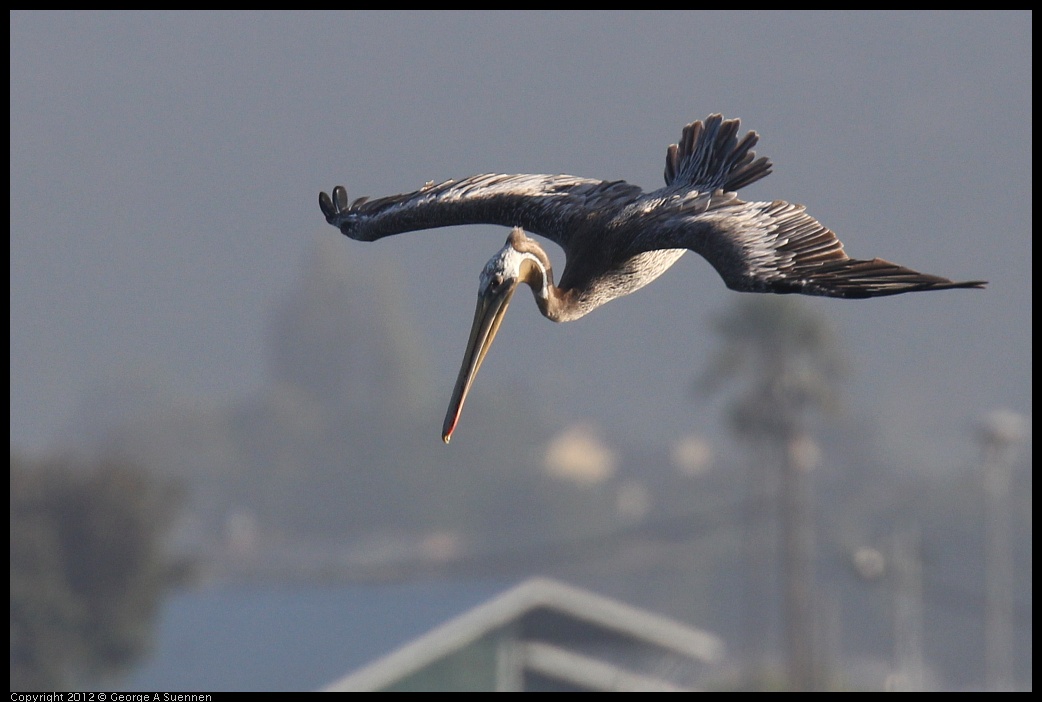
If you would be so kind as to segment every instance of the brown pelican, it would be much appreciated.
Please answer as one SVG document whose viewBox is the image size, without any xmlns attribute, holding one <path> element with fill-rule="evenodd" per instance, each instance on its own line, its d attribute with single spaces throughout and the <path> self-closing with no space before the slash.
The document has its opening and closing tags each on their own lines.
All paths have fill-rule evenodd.
<svg viewBox="0 0 1042 702">
<path fill-rule="evenodd" d="M 328 222 L 353 240 L 369 241 L 404 232 L 456 225 L 486 223 L 513 227 L 504 246 L 486 265 L 480 274 L 477 309 L 464 358 L 443 427 L 443 441 L 449 442 L 473 380 L 490 347 L 518 284 L 529 284 L 542 314 L 555 322 L 572 321 L 615 298 L 634 292 L 660 276 L 688 249 L 708 259 L 730 289 L 749 292 L 795 293 L 846 298 L 865 298 L 928 290 L 984 287 L 984 281 L 959 282 L 918 272 L 880 259 L 862 260 L 848 258 L 835 234 L 806 213 L 804 206 L 783 201 L 743 202 L 735 192 L 771 173 L 771 161 L 752 152 L 759 136 L 751 131 L 738 139 L 739 121 L 715 114 L 685 126 L 680 141 L 667 149 L 664 187 L 649 193 L 624 181 L 605 181 L 567 175 L 483 174 L 426 185 L 417 191 L 373 200 L 362 197 L 350 203 L 343 186 L 319 194 L 320 207 Z M 555 285 L 548 255 L 524 230 L 546 237 L 563 248 L 567 260 L 559 284 Z"/>
</svg>

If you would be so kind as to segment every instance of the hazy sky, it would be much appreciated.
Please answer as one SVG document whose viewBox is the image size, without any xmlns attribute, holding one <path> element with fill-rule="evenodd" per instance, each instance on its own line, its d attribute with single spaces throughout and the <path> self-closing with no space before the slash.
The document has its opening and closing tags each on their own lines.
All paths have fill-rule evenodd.
<svg viewBox="0 0 1042 702">
<path fill-rule="evenodd" d="M 335 238 L 357 264 L 397 270 L 429 353 L 432 380 L 448 400 L 472 316 L 478 272 L 508 234 L 497 226 L 435 230 L 367 244 L 347 240 L 324 222 L 316 193 L 344 183 L 352 197 L 386 195 L 480 172 L 561 172 L 660 187 L 665 151 L 685 123 L 718 111 L 761 133 L 759 152 L 775 161 L 774 175 L 742 192 L 745 199 L 798 201 L 840 236 L 853 257 L 880 257 L 952 279 L 989 279 L 989 290 L 939 292 L 865 301 L 806 299 L 835 322 L 853 360 L 849 403 L 898 453 L 912 455 L 924 435 L 950 448 L 914 458 L 928 462 L 973 461 L 965 431 L 973 417 L 998 406 L 1031 412 L 1031 13 L 337 13 L 331 14 L 15 13 L 11 19 L 11 445 L 40 451 L 59 444 L 84 395 L 114 379 L 159 377 L 183 399 L 218 404 L 248 397 L 267 381 L 265 337 L 272 307 L 290 290 L 319 241 Z M 691 253 L 657 282 L 574 323 L 555 325 L 542 318 L 526 293 L 519 295 L 477 383 L 481 393 L 509 395 L 522 387 L 565 423 L 592 421 L 608 436 L 669 442 L 686 432 L 708 433 L 716 419 L 688 393 L 714 342 L 708 321 L 734 299 L 707 263 Z M 453 450 L 439 445 L 440 411 L 431 417 L 431 450 Z M 466 441 L 466 413 L 455 440 Z M 560 271 L 561 250 L 547 246 Z"/>
</svg>

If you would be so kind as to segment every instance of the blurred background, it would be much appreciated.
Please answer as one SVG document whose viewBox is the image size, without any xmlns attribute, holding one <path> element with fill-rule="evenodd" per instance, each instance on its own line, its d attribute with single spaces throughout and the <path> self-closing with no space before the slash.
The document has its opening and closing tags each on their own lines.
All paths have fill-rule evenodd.
<svg viewBox="0 0 1042 702">
<path fill-rule="evenodd" d="M 11 572 L 12 690 L 98 686 L 285 689 L 320 686 L 350 670 L 349 657 L 325 646 L 326 667 L 293 676 L 294 665 L 265 665 L 261 673 L 192 669 L 174 653 L 210 623 L 239 606 L 291 613 L 314 597 L 347 597 L 299 627 L 336 623 L 344 650 L 382 626 L 351 618 L 374 596 L 393 610 L 399 592 L 431 626 L 452 612 L 443 595 L 484 597 L 533 574 L 549 575 L 712 632 L 725 641 L 727 656 L 691 684 L 706 688 L 1031 689 L 1031 13 L 11 13 Z M 776 168 L 742 198 L 801 202 L 860 258 L 880 257 L 955 280 L 990 280 L 986 292 L 962 290 L 858 301 L 740 295 L 727 290 L 706 261 L 689 254 L 654 284 L 565 326 L 548 323 L 524 294 L 514 303 L 449 447 L 438 436 L 473 314 L 478 272 L 508 232 L 486 226 L 418 232 L 369 244 L 348 241 L 322 219 L 316 194 L 343 183 L 352 197 L 388 195 L 481 172 L 566 173 L 660 187 L 666 149 L 686 123 L 714 112 L 741 118 Z M 265 631 L 222 624 L 224 654 L 265 641 L 270 656 L 313 658 L 313 638 L 286 645 L 287 619 Z M 547 244 L 558 271 L 564 256 Z"/>
</svg>

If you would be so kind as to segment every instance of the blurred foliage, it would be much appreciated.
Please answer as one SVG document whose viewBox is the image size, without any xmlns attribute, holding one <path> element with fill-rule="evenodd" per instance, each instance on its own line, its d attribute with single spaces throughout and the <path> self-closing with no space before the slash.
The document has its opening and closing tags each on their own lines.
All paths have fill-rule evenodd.
<svg viewBox="0 0 1042 702">
<path fill-rule="evenodd" d="M 838 408 L 838 384 L 844 373 L 845 363 L 835 334 L 825 317 L 794 297 L 758 295 L 738 297 L 730 308 L 715 317 L 712 323 L 720 342 L 707 368 L 696 382 L 697 390 L 709 393 L 720 391 L 726 386 L 734 387 L 731 408 L 731 426 L 739 437 L 784 441 L 816 413 L 830 413 Z"/>
<path fill-rule="evenodd" d="M 252 397 L 218 407 L 186 402 L 150 410 L 112 428 L 98 449 L 101 454 L 124 456 L 163 475 L 181 477 L 187 485 L 196 547 L 210 548 L 224 544 L 230 520 L 245 514 L 264 544 L 321 543 L 346 551 L 365 541 L 416 543 L 433 534 L 451 534 L 458 546 L 471 549 L 587 531 L 612 522 L 603 504 L 614 499 L 606 488 L 573 489 L 543 472 L 544 449 L 554 430 L 540 405 L 522 389 L 495 390 L 494 377 L 474 391 L 467 403 L 465 438 L 446 448 L 438 437 L 451 377 L 441 386 L 430 383 L 422 339 L 416 337 L 397 268 L 378 259 L 364 266 L 348 258 L 352 250 L 335 240 L 323 240 L 306 260 L 298 283 L 273 307 L 268 336 L 271 382 Z"/>
<path fill-rule="evenodd" d="M 189 570 L 185 562 L 174 562 L 167 556 L 166 541 L 178 510 L 178 493 L 173 487 L 126 463 L 108 460 L 85 466 L 63 459 L 35 461 L 12 454 L 10 474 L 11 576 L 11 690 L 57 690 L 124 671 L 147 651 L 153 635 L 158 608 L 166 591 L 186 578 Z"/>
</svg>

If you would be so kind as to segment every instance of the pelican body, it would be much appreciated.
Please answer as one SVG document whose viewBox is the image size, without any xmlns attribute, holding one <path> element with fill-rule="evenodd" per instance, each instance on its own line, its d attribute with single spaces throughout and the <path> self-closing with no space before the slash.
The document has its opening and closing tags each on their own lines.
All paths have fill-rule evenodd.
<svg viewBox="0 0 1042 702">
<path fill-rule="evenodd" d="M 350 238 L 367 242 L 404 232 L 467 224 L 496 224 L 512 228 L 504 247 L 488 262 L 480 274 L 478 304 L 464 358 L 443 427 L 442 439 L 449 443 L 467 395 L 513 295 L 520 283 L 529 284 L 542 315 L 558 323 L 573 320 L 612 300 L 635 291 L 657 278 L 690 249 L 707 259 L 730 289 L 743 292 L 790 293 L 846 298 L 878 297 L 917 291 L 984 287 L 984 281 L 959 282 L 918 272 L 881 259 L 859 260 L 848 257 L 835 234 L 806 213 L 804 206 L 783 201 L 747 202 L 738 199 L 736 191 L 769 175 L 772 163 L 752 150 L 759 136 L 751 131 L 738 138 L 740 121 L 715 114 L 685 126 L 679 143 L 667 147 L 664 188 L 648 192 L 624 181 L 605 181 L 567 175 L 525 174 L 485 174 L 428 184 L 418 191 L 376 199 L 360 198 L 350 203 L 342 185 L 319 195 L 320 207 L 328 222 Z M 566 262 L 559 282 L 555 285 L 549 256 L 525 231 L 548 238 L 565 250 Z"/>
</svg>

